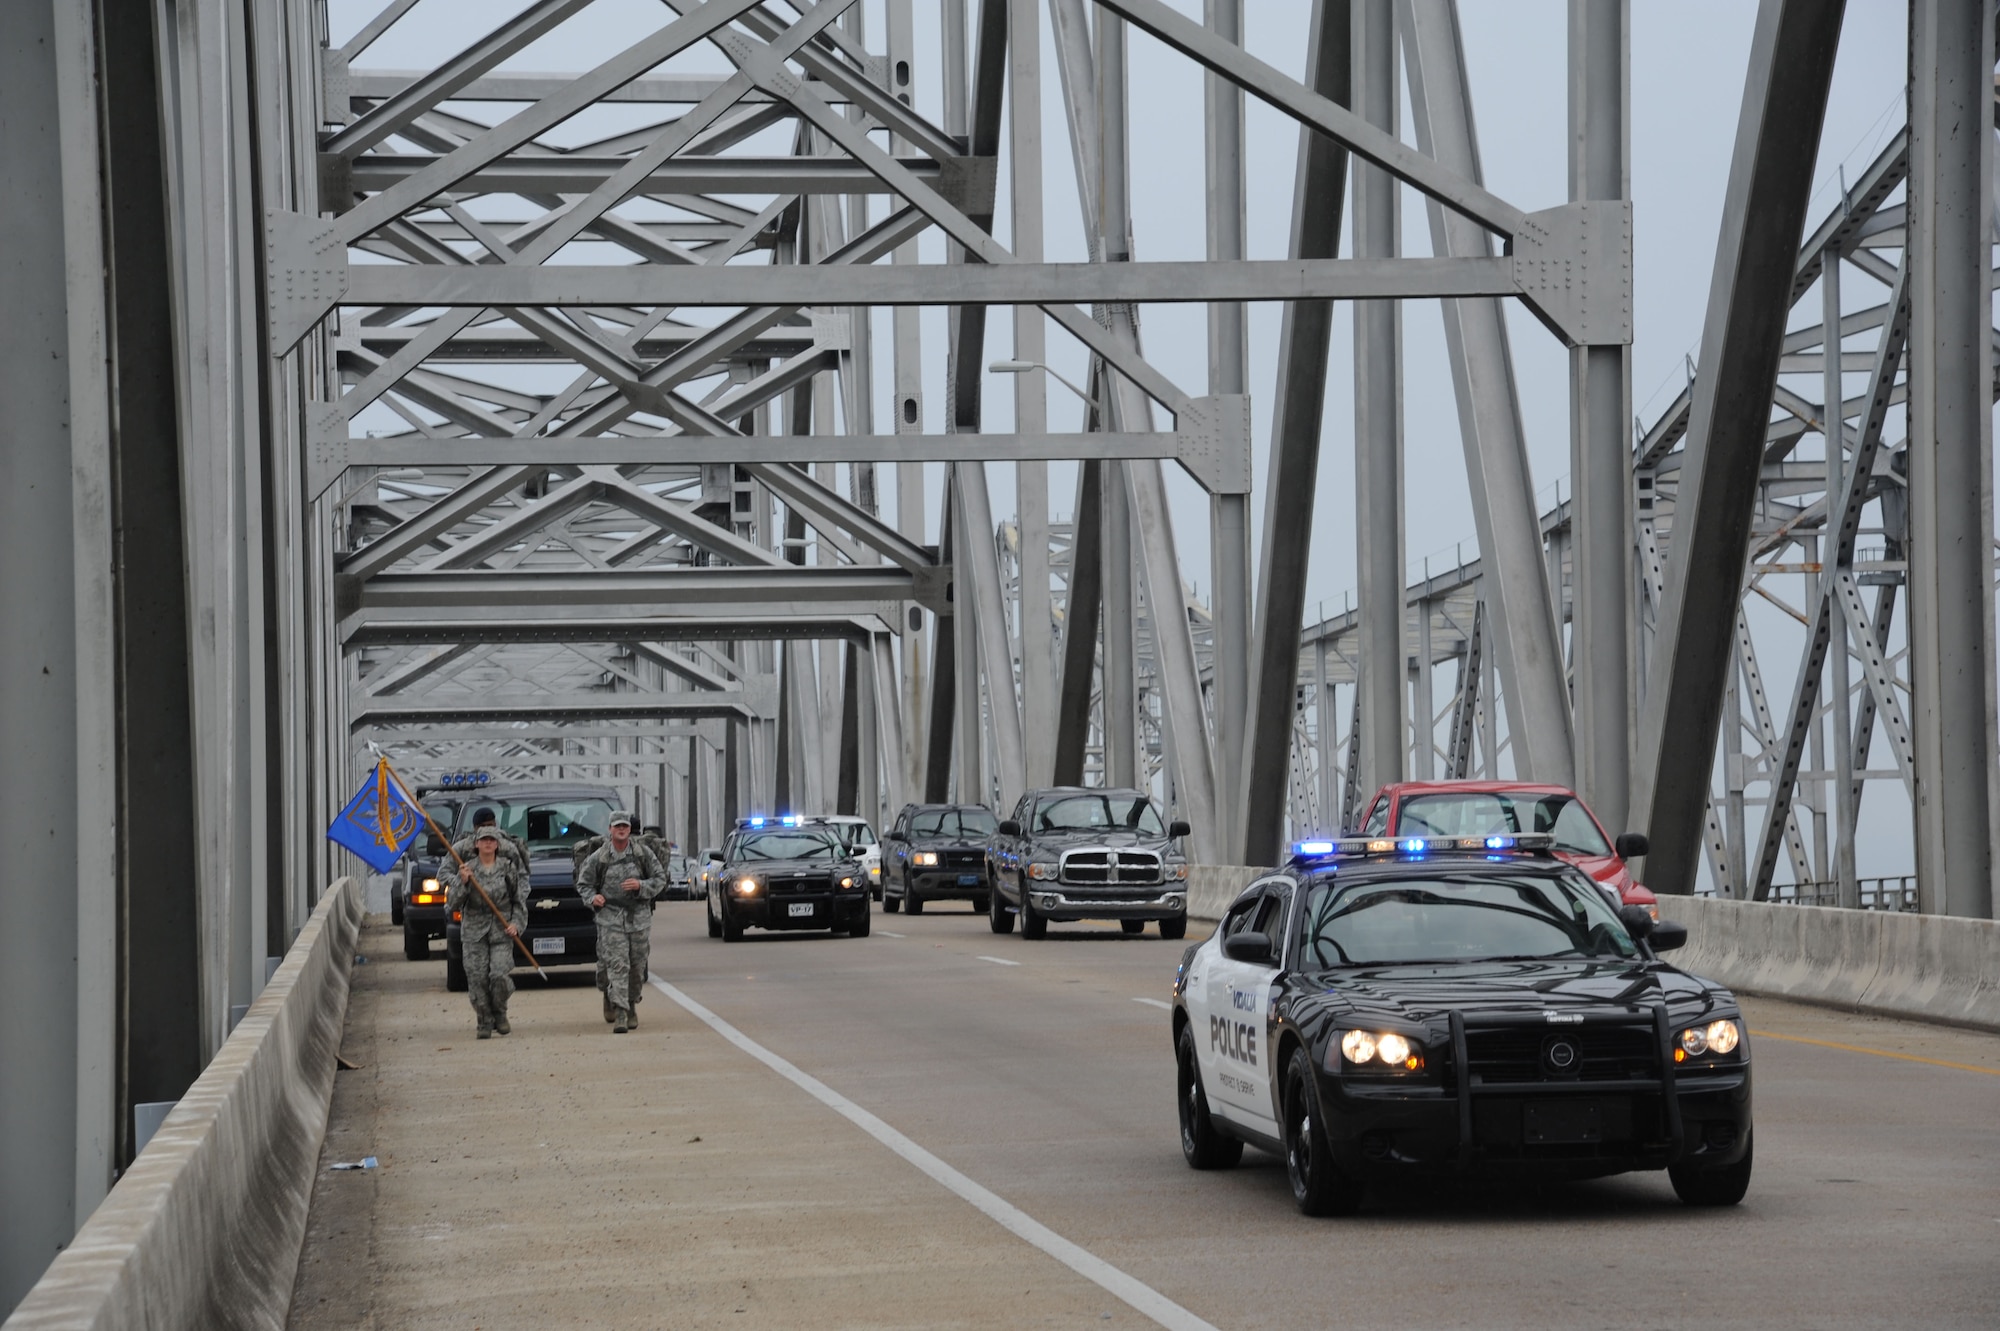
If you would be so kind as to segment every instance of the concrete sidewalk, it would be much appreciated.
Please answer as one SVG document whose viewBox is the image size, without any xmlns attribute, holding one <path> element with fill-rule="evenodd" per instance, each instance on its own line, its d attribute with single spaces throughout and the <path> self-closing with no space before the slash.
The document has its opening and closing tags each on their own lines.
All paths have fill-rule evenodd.
<svg viewBox="0 0 2000 1331">
<path fill-rule="evenodd" d="M 637 1033 L 613 1037 L 587 970 L 558 972 L 552 986 L 518 972 L 512 1035 L 476 1043 L 467 1000 L 443 989 L 442 963 L 403 961 L 399 935 L 378 915 L 364 926 L 342 1053 L 360 1068 L 339 1073 L 291 1313 L 292 1328 L 732 1327 L 1146 1325 L 1132 1309 L 994 1225 L 837 1115 L 724 1041 L 657 992 L 649 992 Z M 374 1155 L 375 1171 L 333 1172 L 326 1165 Z M 688 917 L 663 904 L 660 921 L 685 931 Z"/>
</svg>

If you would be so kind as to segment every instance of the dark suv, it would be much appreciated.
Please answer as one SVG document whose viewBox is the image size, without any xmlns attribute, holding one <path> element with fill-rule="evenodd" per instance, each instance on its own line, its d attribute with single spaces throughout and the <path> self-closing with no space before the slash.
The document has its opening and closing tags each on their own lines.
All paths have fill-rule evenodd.
<svg viewBox="0 0 2000 1331">
<path fill-rule="evenodd" d="M 870 890 L 865 868 L 832 831 L 818 824 L 743 827 L 731 832 L 722 849 L 720 871 L 711 876 L 707 896 L 708 936 L 730 942 L 741 941 L 746 926 L 774 930 L 831 930 L 859 938 L 870 933 Z"/>
<path fill-rule="evenodd" d="M 575 893 L 572 848 L 577 842 L 606 835 L 611 814 L 621 801 L 615 790 L 598 784 L 566 783 L 523 783 L 488 787 L 466 802 L 463 814 L 468 831 L 472 812 L 483 805 L 494 808 L 501 829 L 525 839 L 529 851 L 531 894 L 524 943 L 537 962 L 544 966 L 596 963 L 596 927 L 593 910 Z M 462 991 L 467 988 L 457 923 L 452 922 L 446 931 L 447 989 Z M 516 969 L 526 969 L 525 962 L 516 953 Z M 475 901 L 471 909 L 486 909 Z"/>
<path fill-rule="evenodd" d="M 1162 938 L 1183 939 L 1187 926 L 1187 861 L 1176 843 L 1191 830 L 1185 821 L 1165 822 L 1150 796 L 1143 791 L 1060 787 L 1026 792 L 990 843 L 988 872 L 994 889 L 989 898 L 989 920 L 994 933 L 1011 933 L 1017 913 L 1025 939 L 1043 938 L 1048 923 L 1115 918 L 1129 935 L 1143 932 L 1147 921 L 1157 921 Z"/>
<path fill-rule="evenodd" d="M 920 914 L 927 901 L 947 899 L 969 900 L 977 913 L 990 913 L 991 885 L 987 870 L 987 843 L 999 828 L 994 814 L 982 805 L 906 804 L 886 836 L 883 855 L 882 898 L 884 911 L 894 913 L 905 904 L 910 914 Z"/>
<path fill-rule="evenodd" d="M 447 937 L 446 891 L 441 880 L 440 865 L 450 861 L 446 843 L 426 827 L 391 879 L 391 922 L 402 927 L 406 960 L 425 960 L 431 956 L 430 942 Z M 419 798 L 431 821 L 449 837 L 459 836 L 459 821 L 470 807 L 462 794 L 433 794 L 420 788 Z"/>
</svg>

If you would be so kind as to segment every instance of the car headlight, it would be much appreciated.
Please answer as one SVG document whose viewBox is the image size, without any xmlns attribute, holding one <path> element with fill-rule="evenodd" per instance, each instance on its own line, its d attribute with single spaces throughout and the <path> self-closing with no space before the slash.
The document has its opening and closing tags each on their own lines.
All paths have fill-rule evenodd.
<svg viewBox="0 0 2000 1331">
<path fill-rule="evenodd" d="M 1175 881 L 1185 881 L 1189 876 L 1190 866 L 1184 863 L 1166 865 L 1166 877 Z"/>
<path fill-rule="evenodd" d="M 428 877 L 423 882 L 421 890 L 427 893 L 437 893 L 440 889 L 440 880 L 435 877 Z"/>
<path fill-rule="evenodd" d="M 1420 1071 L 1424 1066 L 1423 1049 L 1406 1036 L 1395 1032 L 1376 1032 L 1356 1029 L 1344 1032 L 1338 1045 L 1344 1062 L 1356 1069 L 1372 1071 L 1410 1072 Z"/>
<path fill-rule="evenodd" d="M 1055 880 L 1059 874 L 1059 866 L 1054 863 L 1031 862 L 1027 868 L 1028 875 L 1031 879 L 1040 880 Z"/>
<path fill-rule="evenodd" d="M 851 888 L 854 886 L 854 879 L 850 876 L 843 876 L 839 882 L 839 886 L 844 889 Z"/>
<path fill-rule="evenodd" d="M 1677 1064 L 1707 1055 L 1725 1057 L 1734 1053 L 1740 1046 L 1742 1034 L 1740 1025 L 1734 1019 L 1722 1019 L 1704 1025 L 1687 1028 L 1680 1032 L 1675 1043 L 1674 1060 Z"/>
<path fill-rule="evenodd" d="M 916 864 L 921 867 L 935 867 L 939 862 L 939 855 L 935 852 L 917 852 L 913 858 Z"/>
<path fill-rule="evenodd" d="M 747 896 L 754 895 L 759 889 L 759 882 L 754 877 L 743 877 L 736 881 L 734 888 L 735 893 L 740 896 Z"/>
</svg>

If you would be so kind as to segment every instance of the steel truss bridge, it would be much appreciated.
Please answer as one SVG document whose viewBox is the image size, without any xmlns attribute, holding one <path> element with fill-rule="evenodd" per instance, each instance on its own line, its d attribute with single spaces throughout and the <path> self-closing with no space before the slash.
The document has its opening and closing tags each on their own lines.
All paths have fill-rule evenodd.
<svg viewBox="0 0 2000 1331">
<path fill-rule="evenodd" d="M 995 802 L 1047 781 L 1151 785 L 1192 823 L 1199 859 L 1269 864 L 1287 835 L 1342 826 L 1378 782 L 1410 775 L 1505 775 L 1575 785 L 1611 825 L 1649 830 L 1654 888 L 1990 916 L 1996 828 L 1992 458 L 1994 13 L 1990 0 L 1912 0 L 1907 125 L 1821 216 L 1808 209 L 1843 6 L 1760 0 L 1700 351 L 1681 395 L 1652 421 L 1633 416 L 1628 0 L 1569 0 L 1569 199 L 1510 202 L 1485 188 L 1454 0 L 1314 0 L 1301 68 L 1282 71 L 1242 49 L 1243 0 L 663 0 L 639 25 L 591 23 L 592 0 L 456 6 L 455 46 L 421 69 L 373 58 L 419 0 L 34 0 L 0 35 L 0 210 L 7 239 L 4 736 L 10 939 L 0 1054 L 0 1169 L 10 1202 L 0 1282 L 10 1304 L 133 1156 L 135 1111 L 186 1089 L 341 864 L 321 833 L 379 744 L 417 780 L 460 768 L 611 780 L 683 843 L 708 844 L 738 811 L 801 807 L 885 815 L 913 798 Z M 1476 525 L 1469 559 L 1410 578 L 1405 550 L 1400 299 L 1440 300 Z M 1204 73 L 1206 260 L 1168 263 L 1135 251 L 1128 45 L 1139 32 Z M 1306 606 L 1306 557 L 1335 318 L 1354 321 L 1357 589 L 1332 615 Z M 1555 508 L 1537 509 L 1502 302 L 1520 300 L 1570 355 L 1570 485 Z M 1285 258 L 1246 257 L 1245 106 L 1252 98 L 1301 126 Z M 1140 312 L 1163 301 L 1207 307 L 1207 381 L 1180 384 L 1147 358 Z M 1865 797 L 1906 808 L 1915 857 L 1894 890 L 1856 877 L 1856 812 Z M 1088 350 L 1084 430 L 1049 429 L 1051 339 Z M 1208 496 L 1212 566 L 1182 561 L 1167 497 L 1173 467 Z M 1049 262 L 1046 177 L 1072 170 L 1088 262 Z M 1275 358 L 1251 365 L 1246 303 L 1284 303 Z M 1426 208 L 1432 252 L 1400 253 L 1401 200 Z M 523 63 L 558 28 L 587 56 L 559 70 Z M 988 464 L 1012 466 L 1018 513 L 995 513 Z M 1010 386 L 1009 430 L 989 429 L 988 381 Z M 1050 495 L 1050 462 L 1078 462 L 1075 494 Z M 1252 436 L 1251 393 L 1271 394 L 1270 431 Z"/>
</svg>

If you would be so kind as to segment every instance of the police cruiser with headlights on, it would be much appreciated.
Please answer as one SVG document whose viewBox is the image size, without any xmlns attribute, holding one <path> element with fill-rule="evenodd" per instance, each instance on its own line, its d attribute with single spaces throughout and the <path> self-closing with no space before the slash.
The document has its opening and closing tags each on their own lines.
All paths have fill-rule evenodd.
<svg viewBox="0 0 2000 1331">
<path fill-rule="evenodd" d="M 1729 1206 L 1744 1197 L 1752 1170 L 1750 1049 L 1741 1011 L 1729 990 L 1657 960 L 1687 940 L 1684 926 L 1655 922 L 1642 906 L 1613 907 L 1587 876 L 1552 855 L 1547 834 L 1455 839 L 1356 839 L 1299 843 L 1286 867 L 1243 890 L 1211 938 L 1187 951 L 1176 979 L 1172 1016 L 1183 1154 L 1194 1169 L 1233 1166 L 1247 1143 L 1282 1156 L 1296 1204 L 1309 1216 L 1351 1213 L 1367 1184 L 1389 1185 L 1417 1174 L 1475 1172 L 1575 1179 L 1663 1168 L 1684 1203 Z"/>
<path fill-rule="evenodd" d="M 864 867 L 833 831 L 814 821 L 794 816 L 775 818 L 757 817 L 741 820 L 722 847 L 720 868 L 712 874 L 707 893 L 708 935 L 729 942 L 741 941 L 746 926 L 772 930 L 829 930 L 860 938 L 870 933 L 870 890 Z"/>
</svg>

